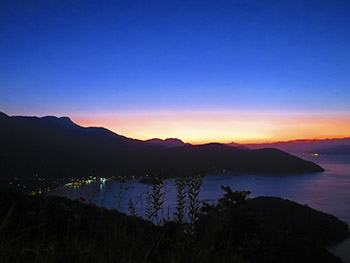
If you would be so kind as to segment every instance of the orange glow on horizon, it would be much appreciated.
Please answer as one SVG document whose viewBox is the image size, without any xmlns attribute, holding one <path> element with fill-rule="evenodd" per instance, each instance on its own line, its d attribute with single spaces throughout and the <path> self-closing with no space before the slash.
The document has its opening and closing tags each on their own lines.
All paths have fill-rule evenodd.
<svg viewBox="0 0 350 263">
<path fill-rule="evenodd" d="M 341 138 L 350 136 L 350 116 L 347 114 L 322 114 L 282 113 L 260 112 L 239 113 L 223 112 L 135 112 L 133 113 L 109 113 L 97 114 L 86 116 L 72 116 L 73 121 L 80 125 L 85 127 L 92 126 L 104 127 L 114 132 L 127 137 L 143 140 L 154 138 L 166 139 L 167 138 L 177 138 L 189 143 L 198 144 L 213 142 L 230 143 L 228 142 L 247 143 L 258 143 L 306 139 L 314 139 Z"/>
</svg>

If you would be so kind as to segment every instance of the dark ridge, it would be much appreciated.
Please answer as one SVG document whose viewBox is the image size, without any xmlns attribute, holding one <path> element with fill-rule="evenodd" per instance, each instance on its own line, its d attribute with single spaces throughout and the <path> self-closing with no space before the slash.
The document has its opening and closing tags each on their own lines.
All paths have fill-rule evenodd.
<svg viewBox="0 0 350 263">
<path fill-rule="evenodd" d="M 250 150 L 250 148 L 238 143 L 232 142 L 225 145 L 227 145 L 233 147 L 239 148 L 247 150 Z"/>
<path fill-rule="evenodd" d="M 10 117 L 6 114 L 0 111 L 0 118 L 5 119 Z"/>
<path fill-rule="evenodd" d="M 144 141 L 146 142 L 153 145 L 161 146 L 167 148 L 169 148 L 183 146 L 186 144 L 184 142 L 178 139 L 174 138 L 168 138 L 164 140 L 156 138 L 154 138 L 152 139 Z"/>
<path fill-rule="evenodd" d="M 275 174 L 320 172 L 324 170 L 317 165 L 275 149 L 247 150 L 216 143 L 201 145 L 186 145 L 174 147 L 166 147 L 128 138 L 112 132 L 104 128 L 92 127 L 84 128 L 74 123 L 67 117 L 56 118 L 52 116 L 40 118 L 34 117 L 17 117 L 0 117 L 0 180 L 9 185 L 13 177 L 20 178 L 20 185 L 31 185 L 39 179 L 35 175 L 44 178 L 48 183 L 73 177 L 94 176 L 102 177 L 119 176 L 143 176 L 147 174 L 155 174 L 165 177 L 183 176 L 195 169 L 208 173 L 222 172 L 233 173 L 275 173 Z M 180 143 L 176 140 L 171 139 L 163 142 Z"/>
</svg>

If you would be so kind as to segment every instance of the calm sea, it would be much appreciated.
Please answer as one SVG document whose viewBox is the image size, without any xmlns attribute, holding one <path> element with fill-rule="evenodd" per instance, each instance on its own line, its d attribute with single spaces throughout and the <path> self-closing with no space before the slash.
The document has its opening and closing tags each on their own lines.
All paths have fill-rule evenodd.
<svg viewBox="0 0 350 263">
<path fill-rule="evenodd" d="M 200 199 L 209 202 L 214 202 L 224 194 L 220 186 L 229 186 L 234 190 L 247 190 L 251 191 L 250 197 L 265 196 L 275 196 L 284 198 L 295 201 L 301 204 L 306 204 L 311 207 L 318 210 L 335 215 L 340 219 L 350 225 L 350 156 L 317 156 L 301 155 L 300 157 L 314 162 L 322 166 L 326 171 L 322 173 L 305 174 L 301 175 L 294 174 L 277 176 L 275 175 L 246 175 L 212 174 L 203 178 L 203 183 L 200 194 Z M 57 188 L 52 190 L 51 194 L 68 197 L 73 199 L 82 198 L 99 206 L 103 206 L 107 208 L 114 208 L 123 212 L 127 212 L 128 204 L 129 200 L 132 200 L 139 216 L 144 216 L 145 212 L 145 199 L 147 192 L 151 190 L 151 187 L 134 181 L 128 182 L 122 184 L 116 181 L 109 180 L 102 184 L 95 183 L 78 188 L 64 187 Z M 165 182 L 165 200 L 162 213 L 163 218 L 171 217 L 176 200 L 176 191 L 172 179 Z M 331 249 L 335 254 L 342 257 L 344 261 L 350 262 L 350 239 Z"/>
</svg>

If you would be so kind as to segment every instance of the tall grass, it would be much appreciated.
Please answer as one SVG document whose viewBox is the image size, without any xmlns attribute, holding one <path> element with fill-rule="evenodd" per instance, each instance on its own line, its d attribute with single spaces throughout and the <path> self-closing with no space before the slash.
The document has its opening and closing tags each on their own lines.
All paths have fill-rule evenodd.
<svg viewBox="0 0 350 263">
<path fill-rule="evenodd" d="M 186 206 L 187 189 L 188 185 L 187 182 L 189 181 L 185 178 L 181 177 L 175 179 L 175 184 L 177 192 L 176 199 L 176 205 L 174 215 L 174 221 L 180 223 L 180 224 L 184 222 Z"/>
<path fill-rule="evenodd" d="M 174 222 L 182 224 L 186 222 L 193 225 L 198 218 L 201 206 L 201 202 L 199 198 L 200 189 L 202 184 L 202 177 L 200 173 L 193 173 L 193 175 L 189 177 L 184 177 L 176 178 L 174 182 L 176 189 L 176 203 L 172 217 Z M 147 191 L 146 196 L 145 219 L 155 223 L 157 225 L 161 225 L 170 220 L 170 206 L 164 207 L 164 203 L 167 191 L 166 191 L 164 182 L 161 180 L 157 180 Z M 129 208 L 129 215 L 134 213 L 130 206 L 132 204 L 130 200 L 128 204 Z"/>
</svg>

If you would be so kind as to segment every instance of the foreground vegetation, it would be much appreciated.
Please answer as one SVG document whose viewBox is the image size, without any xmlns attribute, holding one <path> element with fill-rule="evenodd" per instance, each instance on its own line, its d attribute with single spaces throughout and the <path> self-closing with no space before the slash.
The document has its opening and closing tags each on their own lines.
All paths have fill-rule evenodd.
<svg viewBox="0 0 350 263">
<path fill-rule="evenodd" d="M 308 207 L 278 198 L 264 197 L 247 199 L 249 192 L 236 192 L 224 187 L 225 194 L 216 205 L 203 204 L 201 211 L 193 211 L 194 220 L 184 224 L 180 209 L 174 221 L 164 221 L 160 227 L 139 217 L 129 215 L 64 198 L 48 196 L 28 196 L 14 191 L 2 190 L 0 197 L 0 262 L 279 262 L 340 262 L 340 260 L 326 250 L 325 246 L 338 242 L 346 238 L 349 234 L 347 225 L 333 216 L 316 211 Z M 197 207 L 194 199 L 193 207 Z"/>
</svg>

